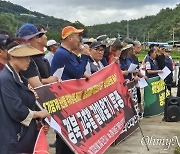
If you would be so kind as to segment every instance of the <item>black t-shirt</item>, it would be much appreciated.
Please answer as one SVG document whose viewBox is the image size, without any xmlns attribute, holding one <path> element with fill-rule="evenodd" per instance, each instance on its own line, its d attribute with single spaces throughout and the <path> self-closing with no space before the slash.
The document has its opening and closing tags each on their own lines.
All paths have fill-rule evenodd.
<svg viewBox="0 0 180 154">
<path fill-rule="evenodd" d="M 40 80 L 41 79 L 37 66 L 32 58 L 30 60 L 30 64 L 27 70 L 25 71 L 21 71 L 21 72 L 25 78 L 26 77 L 28 79 L 32 77 L 39 76 Z"/>
<path fill-rule="evenodd" d="M 39 76 L 40 80 L 43 78 L 47 78 L 50 77 L 50 67 L 49 63 L 44 57 L 44 55 L 35 55 L 37 56 L 32 56 L 29 67 L 28 68 L 26 71 L 22 71 L 22 74 L 28 79 L 32 77 Z"/>
<path fill-rule="evenodd" d="M 156 59 L 158 66 L 158 68 L 162 70 L 165 66 L 165 57 L 162 53 L 161 55 L 157 55 Z"/>
<path fill-rule="evenodd" d="M 47 61 L 44 57 L 44 55 L 35 55 L 37 56 L 32 56 L 32 58 L 35 62 L 38 68 L 41 78 L 46 78 L 50 77 L 50 66 L 48 60 Z"/>
</svg>

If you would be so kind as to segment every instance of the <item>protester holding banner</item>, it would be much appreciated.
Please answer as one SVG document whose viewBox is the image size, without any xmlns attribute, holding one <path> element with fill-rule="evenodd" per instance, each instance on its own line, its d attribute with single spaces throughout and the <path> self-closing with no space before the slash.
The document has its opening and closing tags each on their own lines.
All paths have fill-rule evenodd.
<svg viewBox="0 0 180 154">
<path fill-rule="evenodd" d="M 18 31 L 18 35 L 17 33 L 18 38 L 23 39 L 32 46 L 37 49 L 43 52 L 39 55 L 31 57 L 31 60 L 30 65 L 26 71 L 22 72 L 24 76 L 28 79 L 28 81 L 33 88 L 40 86 L 41 86 L 44 84 L 46 84 L 58 81 L 59 80 L 55 77 L 50 76 L 50 68 L 48 65 L 48 60 L 47 63 L 44 59 L 44 53 L 42 50 L 44 46 L 45 46 L 47 41 L 47 37 L 45 36 L 45 32 L 44 30 L 38 31 L 37 27 L 35 25 L 31 24 L 24 24 L 23 27 L 22 25 Z M 43 37 L 43 42 L 41 37 Z"/>
<path fill-rule="evenodd" d="M 61 46 L 59 47 L 54 55 L 51 65 L 51 70 L 52 76 L 57 70 L 57 69 L 65 67 L 64 68 L 64 69 L 61 80 L 77 79 L 82 78 L 86 69 L 86 66 L 89 58 L 89 54 L 90 54 L 88 50 L 82 50 L 81 54 L 81 58 L 79 63 L 77 63 L 77 58 L 76 60 L 73 51 L 78 50 L 81 39 L 80 34 L 85 30 L 81 29 L 76 29 L 75 27 L 71 26 L 67 26 L 62 29 L 62 31 L 61 35 L 62 39 Z M 61 138 L 57 135 L 56 138 L 56 154 L 69 153 L 67 154 L 72 153 L 68 146 L 67 146 Z"/>
<path fill-rule="evenodd" d="M 105 45 L 104 45 L 99 41 L 95 42 L 93 42 L 90 46 L 90 57 L 88 62 L 89 62 L 91 73 L 92 74 L 102 69 L 109 64 L 107 62 L 105 58 L 106 57 L 103 57 Z"/>
<path fill-rule="evenodd" d="M 82 60 L 81 59 L 81 53 L 84 52 L 89 52 L 90 49 L 88 44 L 85 44 L 81 41 L 78 46 L 78 49 L 71 52 L 73 52 L 73 55 L 75 59 L 77 64 L 80 64 Z M 91 74 L 90 67 L 89 63 L 87 63 L 86 70 L 84 73 L 83 77 L 85 77 L 86 79 L 90 79 L 89 78 Z"/>
<path fill-rule="evenodd" d="M 148 59 L 146 63 L 146 75 L 149 79 L 150 78 L 158 76 L 158 73 L 160 73 L 163 71 L 159 69 L 157 63 L 155 59 L 156 57 L 156 53 L 154 49 L 150 49 L 148 53 L 149 58 Z"/>
<path fill-rule="evenodd" d="M 149 55 L 147 54 L 144 58 L 143 60 L 140 68 L 144 71 L 147 69 L 145 67 L 147 66 L 145 66 L 147 61 L 149 60 Z M 155 53 L 158 53 L 159 48 L 159 44 L 150 44 L 149 47 L 150 51 L 151 49 L 155 51 Z"/>
<path fill-rule="evenodd" d="M 123 44 L 123 49 L 122 47 L 120 58 L 119 57 L 120 64 L 119 62 L 120 66 L 120 67 L 122 71 L 124 78 L 130 80 L 132 79 L 132 74 L 128 72 L 128 69 L 131 63 L 132 63 L 130 59 L 128 57 L 128 53 L 130 49 L 131 47 L 132 49 L 132 44 L 125 44 L 127 43 Z"/>
<path fill-rule="evenodd" d="M 43 118 L 48 117 L 50 120 L 50 114 L 45 110 L 39 111 L 35 111 L 35 97 L 33 92 L 29 90 L 27 81 L 22 75 L 19 71 L 25 71 L 29 66 L 30 60 L 30 56 L 40 54 L 42 52 L 26 44 L 18 45 L 15 41 L 9 45 L 10 49 L 8 50 L 9 58 L 9 62 L 5 66 L 4 70 L 0 74 L 0 119 L 1 123 L 0 128 L 0 153 L 4 154 L 13 153 L 32 153 L 37 135 L 36 118 Z"/>
<path fill-rule="evenodd" d="M 76 62 L 74 58 L 73 53 L 72 51 L 77 50 L 79 46 L 80 38 L 79 34 L 83 32 L 85 30 L 81 29 L 76 29 L 75 27 L 71 26 L 66 26 L 62 31 L 62 41 L 61 45 L 56 52 L 53 58 L 51 66 L 51 74 L 53 75 L 57 70 L 57 69 L 65 67 L 62 75 L 62 80 L 67 80 L 77 78 L 77 79 L 82 77 L 85 71 L 86 66 L 89 58 L 89 51 L 85 50 L 82 51 L 81 56 L 81 61 L 78 65 Z"/>
<path fill-rule="evenodd" d="M 36 25 L 37 28 L 39 32 L 45 33 L 40 37 L 39 36 L 39 40 L 38 42 L 36 41 L 30 41 L 31 46 L 35 47 L 37 49 L 42 51 L 42 53 L 43 54 L 39 55 L 32 56 L 32 58 L 35 62 L 38 68 L 39 74 L 40 72 L 40 78 L 41 76 L 42 82 L 43 84 L 47 84 L 55 82 L 59 81 L 57 80 L 59 79 L 55 76 L 51 76 L 50 73 L 50 65 L 47 59 L 44 58 L 44 47 L 46 46 L 47 42 L 46 30 L 44 26 L 42 25 Z"/>
<path fill-rule="evenodd" d="M 108 60 L 109 65 L 110 64 L 116 61 L 119 61 L 119 59 L 121 52 L 122 44 L 121 46 L 121 41 L 117 38 L 110 46 L 110 52 Z"/>
<path fill-rule="evenodd" d="M 139 41 L 134 41 L 133 44 L 133 51 L 130 57 L 129 58 L 131 59 L 132 63 L 137 65 L 137 73 L 135 73 L 138 77 L 142 78 L 143 76 L 146 80 L 148 79 L 147 76 L 144 75 L 140 72 L 139 67 L 139 61 L 137 55 L 141 50 L 142 49 L 141 44 Z M 136 86 L 137 90 L 138 105 L 139 111 L 140 109 L 139 115 L 141 119 L 143 115 L 143 112 L 141 102 L 141 94 L 140 89 L 141 88 L 137 87 Z"/>
</svg>

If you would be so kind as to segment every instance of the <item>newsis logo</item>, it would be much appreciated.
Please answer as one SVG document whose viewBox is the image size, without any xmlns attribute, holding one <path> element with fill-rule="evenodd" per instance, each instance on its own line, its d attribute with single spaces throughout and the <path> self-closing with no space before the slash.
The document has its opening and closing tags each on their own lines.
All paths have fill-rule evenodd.
<svg viewBox="0 0 180 154">
<path fill-rule="evenodd" d="M 169 146 L 172 146 L 176 144 L 180 147 L 180 144 L 177 136 L 173 136 L 172 138 L 156 138 L 153 136 L 146 136 L 142 138 L 141 141 L 141 145 L 146 145 L 147 142 L 147 145 L 158 146 L 163 146 L 167 147 L 163 149 L 165 150 L 167 150 L 171 147 Z M 145 142 L 146 140 L 146 144 Z"/>
</svg>

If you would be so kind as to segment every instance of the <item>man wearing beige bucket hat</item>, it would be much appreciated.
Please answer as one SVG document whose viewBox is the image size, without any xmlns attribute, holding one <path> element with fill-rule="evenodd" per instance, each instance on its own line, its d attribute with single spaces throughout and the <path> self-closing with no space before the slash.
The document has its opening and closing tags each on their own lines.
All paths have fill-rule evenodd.
<svg viewBox="0 0 180 154">
<path fill-rule="evenodd" d="M 28 84 L 27 79 L 22 76 L 21 71 L 25 71 L 29 67 L 30 61 L 30 56 L 37 55 L 42 52 L 26 44 L 20 45 L 19 46 L 16 42 L 12 42 L 12 43 L 8 45 L 12 48 L 8 50 L 8 54 L 9 60 L 0 74 L 0 119 L 1 123 L 0 128 L 0 153 L 32 153 L 35 144 L 37 132 L 36 123 L 35 118 L 43 118 L 48 117 L 50 120 L 50 114 L 46 110 L 38 111 L 35 110 L 35 97 L 33 92 L 28 88 Z"/>
</svg>

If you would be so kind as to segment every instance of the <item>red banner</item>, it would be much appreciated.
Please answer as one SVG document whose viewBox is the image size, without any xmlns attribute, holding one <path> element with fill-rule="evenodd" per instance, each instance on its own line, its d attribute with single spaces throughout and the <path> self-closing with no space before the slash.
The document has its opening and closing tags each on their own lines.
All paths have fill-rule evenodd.
<svg viewBox="0 0 180 154">
<path fill-rule="evenodd" d="M 41 128 L 38 135 L 34 148 L 34 150 L 33 154 L 49 154 L 48 149 L 48 143 L 47 142 L 45 133 L 43 127 L 41 127 Z"/>
<path fill-rule="evenodd" d="M 38 101 L 49 112 L 60 126 L 61 128 L 61 132 L 60 136 L 65 139 L 67 143 L 75 152 L 80 153 L 103 153 L 117 138 L 120 134 L 125 125 L 126 121 L 125 112 L 125 108 L 132 111 L 132 105 L 130 97 L 127 86 L 124 83 L 124 79 L 121 70 L 117 64 L 111 64 L 104 69 L 98 72 L 93 74 L 88 81 L 84 79 L 72 80 L 65 81 L 49 85 L 36 89 L 39 97 Z"/>
</svg>

